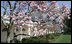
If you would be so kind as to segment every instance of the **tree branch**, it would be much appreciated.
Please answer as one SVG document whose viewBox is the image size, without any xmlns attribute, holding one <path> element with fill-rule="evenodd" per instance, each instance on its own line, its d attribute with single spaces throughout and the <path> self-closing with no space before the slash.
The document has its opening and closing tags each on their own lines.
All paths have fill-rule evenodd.
<svg viewBox="0 0 72 44">
<path fill-rule="evenodd" d="M 18 1 L 16 1 L 14 5 L 13 12 L 15 9 Z"/>
<path fill-rule="evenodd" d="M 0 6 L 5 9 L 5 11 L 3 15 L 7 14 L 6 13 L 6 9 L 7 10 L 4 6 Z"/>
<path fill-rule="evenodd" d="M 10 6 L 10 9 L 12 9 L 12 7 L 10 1 L 7 1 Z"/>
</svg>

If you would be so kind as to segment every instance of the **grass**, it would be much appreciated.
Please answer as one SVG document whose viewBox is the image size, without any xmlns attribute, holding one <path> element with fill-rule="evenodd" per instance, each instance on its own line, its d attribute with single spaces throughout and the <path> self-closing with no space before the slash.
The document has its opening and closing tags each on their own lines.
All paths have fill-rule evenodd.
<svg viewBox="0 0 72 44">
<path fill-rule="evenodd" d="M 41 37 L 40 36 L 38 37 L 32 38 L 32 37 L 28 39 L 27 38 L 25 42 L 25 38 L 24 41 L 21 42 L 26 43 L 71 43 L 71 35 L 67 35 L 59 34 L 50 34 L 48 35 L 47 36 L 47 40 L 45 36 Z"/>
<path fill-rule="evenodd" d="M 15 40 L 15 43 L 71 43 L 71 35 L 58 34 L 50 34 L 46 35 L 43 35 L 36 37 L 24 38 L 21 40 L 23 41 Z"/>
<path fill-rule="evenodd" d="M 43 35 L 36 37 L 24 38 L 23 37 L 22 43 L 52 43 L 50 42 L 56 38 L 57 38 L 62 34 L 49 34 L 47 35 Z M 18 41 L 17 43 L 19 43 Z"/>
<path fill-rule="evenodd" d="M 54 41 L 52 42 L 55 43 L 71 43 L 71 35 L 62 35 L 64 34 L 60 35 L 60 37 Z"/>
</svg>

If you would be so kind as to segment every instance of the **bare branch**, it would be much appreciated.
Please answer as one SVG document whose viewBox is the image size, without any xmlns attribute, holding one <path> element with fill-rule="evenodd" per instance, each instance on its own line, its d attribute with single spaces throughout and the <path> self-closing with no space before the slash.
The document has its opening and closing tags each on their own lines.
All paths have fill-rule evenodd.
<svg viewBox="0 0 72 44">
<path fill-rule="evenodd" d="M 17 10 L 16 14 L 18 14 L 20 11 L 21 10 Z M 19 2 L 19 6 L 20 4 L 22 2 Z"/>
<path fill-rule="evenodd" d="M 8 3 L 10 7 L 11 10 L 12 8 L 10 1 L 8 1 Z"/>
<path fill-rule="evenodd" d="M 14 5 L 13 12 L 15 9 L 18 1 L 16 1 Z"/>
<path fill-rule="evenodd" d="M 7 10 L 4 6 L 0 6 L 5 9 L 5 11 L 3 15 L 7 14 L 6 13 L 6 9 Z"/>
</svg>

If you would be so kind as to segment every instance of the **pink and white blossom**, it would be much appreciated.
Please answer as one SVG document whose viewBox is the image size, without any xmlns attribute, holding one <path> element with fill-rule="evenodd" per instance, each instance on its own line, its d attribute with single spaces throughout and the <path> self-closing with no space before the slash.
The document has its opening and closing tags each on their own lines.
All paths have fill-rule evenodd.
<svg viewBox="0 0 72 44">
<path fill-rule="evenodd" d="M 71 19 L 69 16 L 68 19 Z"/>
<path fill-rule="evenodd" d="M 20 16 L 24 14 L 22 13 L 17 14 L 20 15 Z"/>
<path fill-rule="evenodd" d="M 19 22 L 22 24 L 25 22 L 22 20 Z"/>
<path fill-rule="evenodd" d="M 29 20 L 31 20 L 31 17 L 29 15 Z"/>
</svg>

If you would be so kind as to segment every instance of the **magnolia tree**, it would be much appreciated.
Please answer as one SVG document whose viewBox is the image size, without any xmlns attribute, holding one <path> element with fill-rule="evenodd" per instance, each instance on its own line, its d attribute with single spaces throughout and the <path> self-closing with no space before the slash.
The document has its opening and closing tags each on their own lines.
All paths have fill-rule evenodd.
<svg viewBox="0 0 72 44">
<path fill-rule="evenodd" d="M 3 5 L 1 5 L 2 9 L 3 7 L 4 9 L 5 10 L 3 15 L 6 15 L 6 13 L 10 16 L 7 18 L 11 18 L 9 20 L 10 23 L 7 25 L 9 25 L 8 29 L 8 33 L 11 33 L 10 32 L 10 30 L 13 22 L 16 26 L 15 26 L 17 30 L 18 27 L 21 31 L 22 34 L 22 25 L 26 23 L 25 22 L 27 19 L 28 21 L 32 20 L 33 22 L 37 22 L 39 24 L 43 26 L 44 25 L 52 25 L 50 24 L 54 25 L 58 25 L 59 26 L 59 30 L 61 30 L 60 27 L 61 29 L 64 25 L 63 20 L 66 18 L 70 19 L 70 9 L 67 7 L 66 6 L 64 3 L 62 6 L 59 6 L 57 3 L 57 1 L 3 1 Z M 9 9 L 9 11 L 6 10 Z M 9 37 L 10 34 L 8 34 Z M 13 3 L 14 3 L 14 4 L 13 5 Z M 49 3 L 51 4 L 48 4 Z M 30 23 L 29 22 L 29 24 L 30 24 Z M 15 31 L 16 33 L 16 30 Z M 29 33 L 29 35 L 30 35 L 30 34 Z"/>
</svg>

